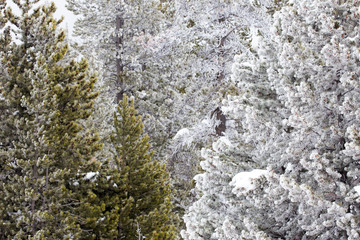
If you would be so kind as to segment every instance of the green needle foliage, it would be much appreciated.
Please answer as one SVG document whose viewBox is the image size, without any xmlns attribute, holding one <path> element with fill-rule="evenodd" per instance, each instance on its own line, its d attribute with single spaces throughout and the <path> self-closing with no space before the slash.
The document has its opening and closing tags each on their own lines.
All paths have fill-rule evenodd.
<svg viewBox="0 0 360 240">
<path fill-rule="evenodd" d="M 0 55 L 1 59 L 0 90 L 0 206 L 0 239 L 81 239 L 91 235 L 91 230 L 87 229 L 97 218 L 97 214 L 101 212 L 100 206 L 94 206 L 89 203 L 95 196 L 90 190 L 93 183 L 84 178 L 87 172 L 97 170 L 98 165 L 93 162 L 93 155 L 101 148 L 97 134 L 82 128 L 82 122 L 89 117 L 92 111 L 93 101 L 98 95 L 92 90 L 97 78 L 88 74 L 88 65 L 85 60 L 67 62 L 64 58 L 68 48 L 63 42 L 65 37 L 64 32 L 57 30 L 57 26 L 61 21 L 54 20 L 53 15 L 56 9 L 54 4 L 33 9 L 34 5 L 37 1 L 14 1 L 23 13 L 17 17 L 8 9 L 4 13 L 12 24 L 19 39 L 12 40 L 10 28 L 5 29 L 1 39 Z"/>
<path fill-rule="evenodd" d="M 100 176 L 98 193 L 99 197 L 105 205 L 104 217 L 102 218 L 103 224 L 99 226 L 99 231 L 100 239 L 119 239 L 134 240 L 143 237 L 154 240 L 176 239 L 175 228 L 172 223 L 173 217 L 171 211 L 169 176 L 164 165 L 157 161 L 152 159 L 153 153 L 149 151 L 150 145 L 148 136 L 143 134 L 144 132 L 141 118 L 135 109 L 133 100 L 129 101 L 128 97 L 124 95 L 118 106 L 117 111 L 114 115 L 114 122 L 115 132 L 112 138 L 116 151 L 114 160 L 102 165 Z"/>
</svg>

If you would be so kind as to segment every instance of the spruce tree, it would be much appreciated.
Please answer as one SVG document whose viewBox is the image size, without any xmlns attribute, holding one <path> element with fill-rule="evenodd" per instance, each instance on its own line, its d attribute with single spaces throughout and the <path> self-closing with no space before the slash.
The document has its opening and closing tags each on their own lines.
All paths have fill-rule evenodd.
<svg viewBox="0 0 360 240">
<path fill-rule="evenodd" d="M 2 95 L 0 101 L 1 116 L 0 121 L 0 159 L 1 163 L 0 206 L 0 234 L 5 239 L 73 239 L 88 238 L 90 231 L 88 227 L 97 219 L 96 214 L 101 209 L 88 203 L 95 195 L 91 193 L 90 186 L 84 177 L 87 171 L 95 171 L 97 167 L 92 157 L 100 147 L 96 133 L 82 129 L 82 121 L 88 118 L 92 111 L 93 100 L 98 96 L 92 89 L 96 81 L 95 77 L 88 74 L 86 60 L 66 62 L 64 58 L 68 48 L 63 42 L 65 36 L 63 31 L 59 31 L 57 27 L 61 20 L 55 20 L 52 16 L 56 9 L 54 3 L 34 9 L 34 4 L 39 1 L 14 1 L 22 12 L 20 16 L 15 16 L 9 8 L 5 13 L 19 39 L 11 39 L 11 28 L 6 28 L 1 38 L 1 66 L 0 87 Z"/>
<path fill-rule="evenodd" d="M 164 165 L 157 161 L 152 159 L 153 153 L 149 151 L 150 145 L 148 136 L 144 134 L 143 125 L 141 119 L 134 107 L 134 100 L 129 101 L 128 97 L 125 94 L 114 115 L 114 123 L 115 131 L 111 138 L 116 152 L 113 160 L 103 164 L 98 182 L 97 194 L 105 206 L 102 220 L 105 226 L 99 225 L 98 232 L 99 236 L 103 239 L 127 239 L 125 240 L 138 239 L 139 233 L 147 239 L 176 239 L 175 226 L 172 223 L 172 215 L 171 210 L 169 177 Z"/>
</svg>

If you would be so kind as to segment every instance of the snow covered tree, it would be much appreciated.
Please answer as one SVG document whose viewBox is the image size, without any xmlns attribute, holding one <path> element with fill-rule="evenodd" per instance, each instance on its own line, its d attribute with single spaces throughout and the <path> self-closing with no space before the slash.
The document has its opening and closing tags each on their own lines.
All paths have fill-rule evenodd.
<svg viewBox="0 0 360 240">
<path fill-rule="evenodd" d="M 249 33 L 249 42 L 250 50 L 236 57 L 233 72 L 233 81 L 239 88 L 239 95 L 231 96 L 223 102 L 222 112 L 226 115 L 226 123 L 227 127 L 224 135 L 214 142 L 212 148 L 201 151 L 204 159 L 201 163 L 201 167 L 205 172 L 195 176 L 197 194 L 199 199 L 191 206 L 184 217 L 186 228 L 181 235 L 186 239 L 242 239 L 241 232 L 246 221 L 247 213 L 251 208 L 253 203 L 258 205 L 258 201 L 251 202 L 242 196 L 238 197 L 233 190 L 234 185 L 240 185 L 232 179 L 240 172 L 246 175 L 245 180 L 249 183 L 235 188 L 252 191 L 263 182 L 262 176 L 265 175 L 267 166 L 266 157 L 261 154 L 267 153 L 266 150 L 271 149 L 271 141 L 267 144 L 266 139 L 271 138 L 274 125 L 267 122 L 270 118 L 275 124 L 279 114 L 276 110 L 279 103 L 276 99 L 276 95 L 272 92 L 270 83 L 266 73 L 267 62 L 263 59 L 265 53 L 270 60 L 270 49 L 259 55 L 257 49 L 266 45 L 263 36 L 255 29 Z M 257 146 L 254 142 L 263 144 Z M 255 214 L 251 217 L 260 216 Z M 255 153 L 261 151 L 259 155 Z"/>
<path fill-rule="evenodd" d="M 200 149 L 204 147 L 210 148 L 212 143 L 225 133 L 229 116 L 225 116 L 221 107 L 223 98 L 229 94 L 238 95 L 242 90 L 235 81 L 231 81 L 231 68 L 233 64 L 235 55 L 242 53 L 250 56 L 254 55 L 249 47 L 252 36 L 252 29 L 256 28 L 262 31 L 264 35 L 268 35 L 269 16 L 265 13 L 269 5 L 268 1 L 184 1 L 178 0 L 176 4 L 177 22 L 179 43 L 178 52 L 182 52 L 183 58 L 178 61 L 175 68 L 180 69 L 178 74 L 185 74 L 178 78 L 179 85 L 186 85 L 182 104 L 184 109 L 182 113 L 186 128 L 181 129 L 171 143 L 172 153 L 171 166 L 178 170 L 173 174 L 178 180 L 178 184 L 187 184 L 199 169 L 189 167 L 197 166 L 201 158 Z M 187 204 L 186 198 L 181 205 Z"/>
<path fill-rule="evenodd" d="M 177 56 L 177 60 L 173 64 L 173 74 L 178 87 L 183 89 L 184 96 L 183 105 L 184 117 L 189 125 L 198 123 L 199 116 L 204 119 L 204 115 L 214 110 L 221 101 L 220 99 L 227 94 L 232 85 L 229 82 L 232 64 L 235 55 L 241 52 L 247 51 L 247 40 L 248 30 L 252 27 L 256 26 L 261 29 L 267 28 L 268 24 L 266 17 L 262 10 L 267 7 L 266 1 L 231 1 L 221 1 L 217 0 L 205 1 L 190 1 L 178 0 L 174 2 L 174 9 L 176 16 L 172 27 L 167 30 L 168 39 L 176 39 L 173 56 Z"/>
<path fill-rule="evenodd" d="M 244 168 L 244 159 L 239 156 L 221 176 L 231 175 L 233 180 L 221 178 L 211 181 L 211 172 L 220 171 L 229 160 L 218 154 L 214 156 L 205 155 L 205 160 L 202 164 L 206 173 L 197 176 L 197 189 L 202 191 L 202 196 L 190 209 L 185 218 L 187 228 L 182 235 L 187 239 L 359 239 L 359 216 L 358 203 L 359 199 L 357 151 L 358 99 L 359 94 L 358 83 L 358 33 L 359 3 L 355 1 L 294 1 L 283 3 L 271 13 L 272 19 L 272 31 L 269 38 L 262 38 L 262 32 L 254 33 L 250 48 L 253 55 L 244 53 L 238 56 L 233 68 L 233 79 L 241 89 L 239 96 L 233 96 L 224 101 L 223 111 L 240 126 L 235 128 L 239 134 L 234 140 L 241 144 L 235 146 L 250 159 Z M 197 213 L 202 214 L 206 208 L 213 217 L 209 224 L 199 228 Z M 220 215 L 208 201 L 202 202 L 208 195 L 212 201 L 225 209 Z M 233 146 L 235 141 L 225 134 L 224 138 L 228 138 L 232 141 L 224 146 Z M 224 190 L 211 192 L 215 186 Z M 227 147 L 221 147 L 222 151 L 226 151 Z M 233 188 L 230 195 L 229 186 Z M 223 213 L 230 209 L 229 214 Z"/>
<path fill-rule="evenodd" d="M 103 217 L 101 221 L 99 235 L 103 239 L 138 239 L 138 230 L 147 239 L 176 239 L 176 232 L 173 223 L 172 205 L 170 201 L 170 193 L 169 176 L 166 171 L 165 166 L 158 161 L 152 159 L 152 153 L 150 150 L 149 137 L 143 134 L 143 125 L 141 119 L 134 107 L 134 100 L 129 101 L 128 97 L 125 95 L 117 108 L 117 112 L 114 113 L 114 124 L 115 130 L 112 139 L 116 152 L 113 160 L 103 163 L 102 169 L 100 173 L 99 185 L 96 191 L 105 206 Z"/>
<path fill-rule="evenodd" d="M 157 157 L 164 161 L 168 136 L 176 132 L 173 128 L 174 119 L 170 119 L 169 113 L 176 98 L 176 92 L 172 88 L 169 71 L 166 70 L 166 60 L 162 57 L 169 53 L 169 49 L 163 47 L 165 39 L 155 37 L 166 22 L 164 14 L 165 2 L 156 0 L 148 1 L 117 1 L 98 0 L 94 1 L 68 1 L 70 10 L 81 16 L 76 24 L 74 35 L 84 40 L 75 46 L 85 57 L 90 57 L 100 70 L 99 81 L 103 88 L 102 95 L 106 96 L 101 104 L 108 105 L 117 104 L 123 93 L 137 97 L 137 108 L 142 115 L 146 132 L 151 136 L 152 149 L 156 150 Z M 107 117 L 107 123 L 111 120 L 111 112 Z"/>
<path fill-rule="evenodd" d="M 100 207 L 88 204 L 88 200 L 95 197 L 84 178 L 85 172 L 97 170 L 97 164 L 94 164 L 93 156 L 101 147 L 96 133 L 82 128 L 82 123 L 91 115 L 93 102 L 98 94 L 92 90 L 97 78 L 88 74 L 86 60 L 67 62 L 63 60 L 68 48 L 63 42 L 65 36 L 63 31 L 59 31 L 57 26 L 62 20 L 55 20 L 52 16 L 56 9 L 54 4 L 34 8 L 35 1 L 26 1 L 14 1 L 21 11 L 21 16 L 15 16 L 10 9 L 6 9 L 6 15 L 12 25 L 6 29 L 1 37 L 1 75 L 0 79 L 1 99 L 0 137 L 1 185 L 0 233 L 7 238 L 23 239 L 27 238 L 42 239 L 74 239 L 87 238 L 89 230 L 84 228 L 94 220 L 93 216 L 100 212 Z M 20 38 L 11 39 L 12 30 Z"/>
<path fill-rule="evenodd" d="M 273 165 L 279 168 L 284 166 L 284 174 L 278 176 L 280 186 L 287 196 L 287 201 L 298 206 L 296 214 L 292 213 L 288 217 L 293 225 L 295 220 L 299 230 L 286 231 L 279 228 L 278 232 L 288 238 L 295 238 L 306 237 L 312 239 L 324 239 L 328 238 L 347 239 L 359 239 L 358 220 L 359 213 L 355 206 L 354 197 L 349 197 L 357 193 L 354 188 L 357 184 L 357 178 L 352 169 L 356 169 L 356 158 L 353 154 L 353 128 L 357 123 L 357 109 L 358 85 L 354 85 L 358 66 L 358 43 L 355 39 L 359 37 L 357 30 L 359 26 L 357 21 L 359 4 L 357 1 L 294 1 L 291 5 L 284 6 L 281 10 L 274 15 L 274 39 L 280 67 L 271 71 L 272 77 L 280 96 L 279 97 L 288 109 L 289 116 L 282 122 L 288 126 L 291 137 L 286 148 L 282 150 L 283 154 L 280 161 L 274 161 Z M 285 229 L 289 223 L 283 223 Z"/>
</svg>

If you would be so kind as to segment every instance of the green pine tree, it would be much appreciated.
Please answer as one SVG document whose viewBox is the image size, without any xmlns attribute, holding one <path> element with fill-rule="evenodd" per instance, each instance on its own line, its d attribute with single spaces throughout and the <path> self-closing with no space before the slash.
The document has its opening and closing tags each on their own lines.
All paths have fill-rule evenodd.
<svg viewBox="0 0 360 240">
<path fill-rule="evenodd" d="M 147 239 L 157 240 L 176 239 L 175 227 L 172 222 L 173 219 L 171 211 L 169 176 L 164 165 L 157 161 L 152 159 L 153 153 L 149 151 L 150 145 L 148 136 L 143 134 L 144 132 L 141 118 L 135 109 L 133 100 L 129 101 L 128 97 L 124 95 L 118 106 L 117 111 L 114 115 L 114 122 L 115 132 L 112 137 L 112 141 L 116 150 L 115 156 L 114 160 L 103 164 L 100 173 L 101 178 L 99 179 L 97 193 L 102 202 L 105 206 L 104 214 L 101 219 L 104 224 L 99 224 L 98 231 L 99 239 L 127 239 L 125 240 L 139 239 L 139 236 L 143 236 Z"/>
<path fill-rule="evenodd" d="M 0 28 L 3 28 L 7 21 L 7 17 L 6 19 L 4 12 L 6 4 L 5 0 L 0 0 Z"/>
<path fill-rule="evenodd" d="M 4 14 L 15 27 L 20 39 L 11 40 L 11 29 L 6 29 L 1 37 L 0 55 L 1 59 L 0 89 L 1 93 L 0 102 L 0 206 L 0 239 L 91 239 L 92 231 L 91 227 L 96 222 L 101 211 L 101 206 L 89 204 L 97 196 L 90 191 L 94 184 L 85 177 L 88 172 L 97 172 L 98 166 L 92 156 L 101 148 L 96 132 L 83 129 L 82 124 L 91 115 L 93 101 L 98 95 L 92 90 L 97 77 L 89 75 L 86 60 L 66 62 L 64 58 L 68 48 L 63 42 L 65 37 L 64 32 L 57 29 L 59 22 L 52 17 L 56 9 L 54 4 L 33 9 L 36 1 L 14 1 L 22 12 L 21 16 L 16 16 L 8 9 Z"/>
</svg>

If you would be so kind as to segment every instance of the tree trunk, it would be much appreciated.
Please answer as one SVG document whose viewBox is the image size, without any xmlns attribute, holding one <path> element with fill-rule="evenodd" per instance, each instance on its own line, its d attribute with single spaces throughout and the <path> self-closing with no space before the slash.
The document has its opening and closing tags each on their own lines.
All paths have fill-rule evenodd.
<svg viewBox="0 0 360 240">
<path fill-rule="evenodd" d="M 117 15 L 116 18 L 116 34 L 115 38 L 116 50 L 116 67 L 118 84 L 119 84 L 121 90 L 123 90 L 123 83 L 122 76 L 121 76 L 124 70 L 124 67 L 121 56 L 122 54 L 121 49 L 122 51 L 123 38 L 122 34 L 119 33 L 121 29 L 122 29 L 124 24 L 124 20 L 122 16 L 121 15 Z"/>
</svg>

